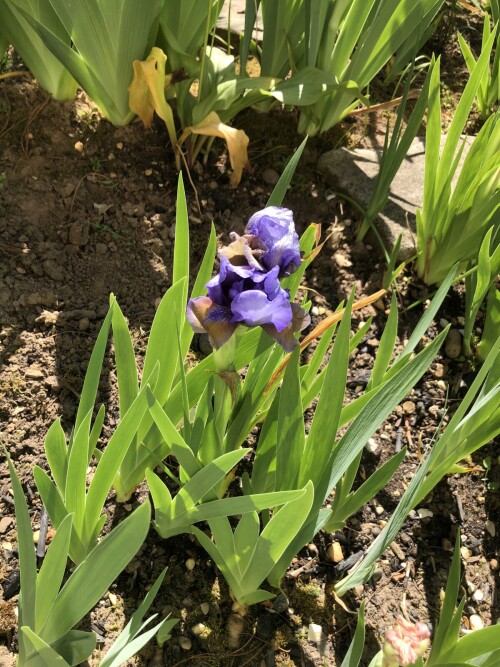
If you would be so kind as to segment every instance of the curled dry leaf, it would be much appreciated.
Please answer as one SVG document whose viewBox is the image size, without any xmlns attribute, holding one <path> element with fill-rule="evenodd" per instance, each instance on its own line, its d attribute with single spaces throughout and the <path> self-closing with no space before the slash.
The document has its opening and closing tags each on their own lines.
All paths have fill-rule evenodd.
<svg viewBox="0 0 500 667">
<path fill-rule="evenodd" d="M 129 87 L 129 108 L 140 117 L 146 127 L 150 127 L 153 119 L 154 111 L 165 122 L 172 146 L 176 148 L 176 135 L 174 119 L 172 110 L 165 97 L 165 90 L 171 83 L 172 75 L 166 75 L 165 70 L 167 57 L 159 47 L 153 47 L 146 61 L 133 60 L 133 66 L 134 74 L 132 82 Z"/>
<path fill-rule="evenodd" d="M 239 184 L 241 179 L 243 170 L 249 163 L 247 150 L 249 139 L 245 132 L 229 126 L 223 123 L 216 112 L 210 112 L 200 123 L 186 128 L 183 133 L 179 141 L 180 146 L 190 134 L 219 137 L 225 140 L 228 148 L 230 163 L 233 170 L 230 179 L 230 185 L 234 187 Z"/>
</svg>

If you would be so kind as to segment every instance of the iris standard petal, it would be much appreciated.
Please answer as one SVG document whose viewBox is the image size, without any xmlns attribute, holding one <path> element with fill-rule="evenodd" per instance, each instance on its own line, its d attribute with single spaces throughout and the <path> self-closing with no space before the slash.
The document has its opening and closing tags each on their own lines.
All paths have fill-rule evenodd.
<svg viewBox="0 0 500 667">
<path fill-rule="evenodd" d="M 271 206 L 255 213 L 250 219 L 245 230 L 246 234 L 253 235 L 259 238 L 261 242 L 267 249 L 259 258 L 259 262 L 268 270 L 278 265 L 280 269 L 280 276 L 289 275 L 297 269 L 301 262 L 298 236 L 295 230 L 292 211 L 285 208 Z"/>
</svg>

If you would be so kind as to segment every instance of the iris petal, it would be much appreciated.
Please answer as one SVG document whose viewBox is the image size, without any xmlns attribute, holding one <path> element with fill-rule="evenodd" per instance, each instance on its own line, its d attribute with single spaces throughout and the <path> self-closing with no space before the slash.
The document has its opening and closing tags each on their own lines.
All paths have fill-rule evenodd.
<svg viewBox="0 0 500 667">
<path fill-rule="evenodd" d="M 285 293 L 278 295 L 274 300 L 269 300 L 265 292 L 257 290 L 250 290 L 243 292 L 234 299 L 231 304 L 231 310 L 233 314 L 230 322 L 240 322 L 250 326 L 260 326 L 266 324 L 272 324 L 279 332 L 284 329 L 292 322 L 292 311 L 290 303 Z"/>
<path fill-rule="evenodd" d="M 293 273 L 301 264 L 299 242 L 295 228 L 292 211 L 285 208 L 270 206 L 256 213 L 251 217 L 246 228 L 246 234 L 256 236 L 267 249 L 265 253 L 259 258 L 260 263 L 268 270 L 278 265 L 280 270 L 280 277 Z"/>
</svg>

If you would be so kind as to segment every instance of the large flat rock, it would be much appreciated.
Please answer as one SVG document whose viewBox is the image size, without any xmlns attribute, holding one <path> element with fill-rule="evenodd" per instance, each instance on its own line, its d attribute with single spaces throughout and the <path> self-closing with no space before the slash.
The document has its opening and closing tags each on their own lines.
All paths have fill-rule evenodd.
<svg viewBox="0 0 500 667">
<path fill-rule="evenodd" d="M 245 12 L 246 0 L 226 0 L 217 21 L 217 28 L 221 30 L 227 30 L 237 35 L 244 33 L 245 25 Z M 261 41 L 263 34 L 263 25 L 262 21 L 261 8 L 259 7 L 257 18 L 253 32 L 252 38 L 257 41 Z"/>
<path fill-rule="evenodd" d="M 402 240 L 398 259 L 403 262 L 416 252 L 416 209 L 422 206 L 423 198 L 425 154 L 424 139 L 416 137 L 413 141 L 407 154 L 391 185 L 388 201 L 375 223 L 380 234 L 389 250 L 393 248 L 398 236 L 402 233 Z M 350 150 L 346 148 L 335 149 L 324 154 L 319 159 L 318 168 L 325 179 L 335 190 L 352 198 L 365 210 L 368 206 L 378 172 L 382 154 L 383 136 L 380 144 L 373 147 Z M 453 183 L 455 183 L 474 137 L 467 137 L 465 147 Z"/>
</svg>

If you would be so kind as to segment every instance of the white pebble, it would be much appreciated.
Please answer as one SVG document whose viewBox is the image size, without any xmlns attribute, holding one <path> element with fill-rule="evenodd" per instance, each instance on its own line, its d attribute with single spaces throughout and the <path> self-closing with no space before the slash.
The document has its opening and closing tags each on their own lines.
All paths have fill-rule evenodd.
<svg viewBox="0 0 500 667">
<path fill-rule="evenodd" d="M 202 612 L 204 615 L 208 615 L 210 607 L 209 603 L 208 602 L 204 602 L 200 604 L 200 608 Z"/>
<path fill-rule="evenodd" d="M 478 589 L 474 592 L 473 597 L 473 599 L 478 602 L 482 601 L 484 597 L 484 594 L 482 590 Z"/>
<path fill-rule="evenodd" d="M 310 623 L 308 629 L 308 640 L 314 642 L 320 642 L 323 637 L 323 633 L 322 626 L 314 623 Z"/>
<path fill-rule="evenodd" d="M 472 614 L 469 618 L 470 626 L 472 630 L 476 630 L 481 629 L 485 626 L 480 616 L 476 614 Z"/>
<path fill-rule="evenodd" d="M 205 624 L 201 623 L 197 623 L 191 628 L 191 632 L 196 636 L 200 636 L 204 634 L 207 630 L 207 626 Z"/>
<path fill-rule="evenodd" d="M 375 453 L 377 451 L 378 447 L 378 443 L 372 438 L 370 438 L 366 444 L 365 447 L 366 450 L 371 453 Z"/>
<path fill-rule="evenodd" d="M 420 519 L 429 518 L 433 517 L 433 513 L 431 510 L 424 508 L 420 508 L 417 510 L 417 514 Z"/>
<path fill-rule="evenodd" d="M 190 558 L 185 561 L 185 566 L 187 570 L 192 571 L 196 565 L 196 561 L 192 558 Z"/>
<path fill-rule="evenodd" d="M 471 556 L 471 551 L 466 547 L 464 546 L 460 548 L 460 552 L 461 556 L 464 560 L 468 560 Z"/>
</svg>

